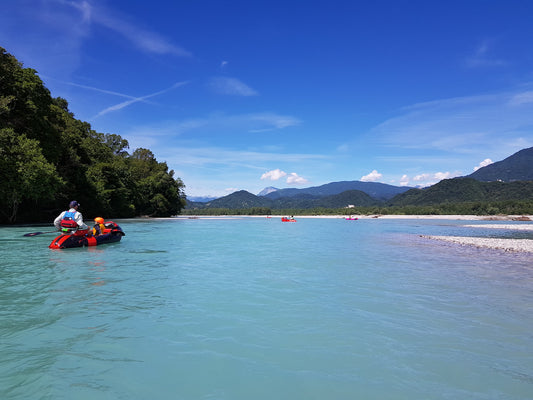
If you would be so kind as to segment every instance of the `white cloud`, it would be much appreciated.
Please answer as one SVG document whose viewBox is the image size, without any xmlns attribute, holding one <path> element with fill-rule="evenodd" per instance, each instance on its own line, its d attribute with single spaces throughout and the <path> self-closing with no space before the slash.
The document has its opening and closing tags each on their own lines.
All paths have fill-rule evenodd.
<svg viewBox="0 0 533 400">
<path fill-rule="evenodd" d="M 457 171 L 453 173 L 446 171 L 448 172 L 425 173 L 414 176 L 412 180 L 417 183 L 417 187 L 426 187 L 437 183 L 442 180 L 447 179 L 453 178 L 462 175 Z M 406 176 L 406 175 L 402 176 L 402 181 Z M 408 180 L 408 178 L 405 179 Z"/>
<path fill-rule="evenodd" d="M 476 171 L 481 168 L 491 164 L 494 162 L 490 159 L 488 158 L 479 163 L 479 165 L 473 168 L 475 169 L 472 170 Z"/>
<path fill-rule="evenodd" d="M 436 172 L 434 176 L 438 181 L 451 178 L 452 176 L 453 175 L 449 172 Z"/>
<path fill-rule="evenodd" d="M 286 181 L 289 184 L 304 184 L 308 183 L 308 180 L 300 176 L 296 173 L 292 172 L 294 173 L 290 173 Z"/>
<path fill-rule="evenodd" d="M 431 178 L 431 174 L 425 173 L 423 174 L 417 175 L 412 179 L 415 181 L 425 181 Z"/>
<path fill-rule="evenodd" d="M 281 169 L 276 169 L 265 173 L 261 176 L 261 180 L 268 179 L 274 181 L 274 180 L 278 180 L 281 178 L 286 176 L 287 174 L 286 172 L 279 170 Z"/>
<path fill-rule="evenodd" d="M 400 181 L 400 186 L 408 186 L 410 181 L 408 176 L 404 174 L 401 178 Z"/>
<path fill-rule="evenodd" d="M 377 181 L 382 178 L 382 174 L 378 173 L 377 170 L 373 170 L 372 172 L 366 175 L 361 177 L 360 180 L 364 182 L 373 182 Z"/>
<path fill-rule="evenodd" d="M 216 93 L 226 95 L 249 96 L 255 96 L 259 93 L 241 81 L 235 78 L 223 77 L 215 77 L 209 80 L 209 85 Z"/>
<path fill-rule="evenodd" d="M 308 183 L 308 180 L 298 175 L 297 173 L 293 172 L 289 174 L 279 169 L 277 169 L 264 173 L 261 177 L 262 180 L 267 179 L 273 180 L 278 180 L 286 176 L 287 176 L 286 183 L 289 184 L 295 184 L 299 185 Z"/>
</svg>

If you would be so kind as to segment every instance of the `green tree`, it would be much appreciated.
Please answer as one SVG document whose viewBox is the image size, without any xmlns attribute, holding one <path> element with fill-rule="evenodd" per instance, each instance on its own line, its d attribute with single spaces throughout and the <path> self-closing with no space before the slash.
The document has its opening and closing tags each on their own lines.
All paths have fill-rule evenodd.
<svg viewBox="0 0 533 400">
<path fill-rule="evenodd" d="M 133 201 L 138 214 L 159 217 L 174 215 L 178 214 L 185 205 L 185 197 L 184 190 L 185 186 L 179 178 L 175 179 L 173 170 L 169 171 L 166 163 L 157 161 L 154 155 L 150 150 L 138 147 L 128 159 L 130 166 L 131 176 L 134 183 L 133 194 Z"/>
<path fill-rule="evenodd" d="M 18 135 L 10 128 L 2 128 L 0 132 L 0 183 L 0 202 L 4 205 L 0 210 L 10 224 L 16 220 L 19 206 L 24 199 L 38 200 L 43 197 L 52 197 L 56 188 L 60 186 L 62 181 L 57 175 L 54 166 L 47 162 L 41 151 L 37 140 L 29 139 L 24 135 Z"/>
</svg>

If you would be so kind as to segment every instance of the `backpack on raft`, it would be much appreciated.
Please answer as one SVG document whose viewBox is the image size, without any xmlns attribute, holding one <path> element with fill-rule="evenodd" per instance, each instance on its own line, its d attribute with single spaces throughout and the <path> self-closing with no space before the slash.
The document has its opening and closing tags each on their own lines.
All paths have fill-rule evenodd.
<svg viewBox="0 0 533 400">
<path fill-rule="evenodd" d="M 75 213 L 70 212 L 66 212 L 63 218 L 60 223 L 61 229 L 62 232 L 67 233 L 74 231 L 78 229 L 78 225 L 76 221 L 74 219 Z"/>
</svg>

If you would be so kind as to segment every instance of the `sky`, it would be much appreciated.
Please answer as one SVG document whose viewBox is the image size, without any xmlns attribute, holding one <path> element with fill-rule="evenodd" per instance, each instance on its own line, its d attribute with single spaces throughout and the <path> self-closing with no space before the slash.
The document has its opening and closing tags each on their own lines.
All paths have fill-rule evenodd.
<svg viewBox="0 0 533 400">
<path fill-rule="evenodd" d="M 151 0 L 2 0 L 0 19 L 0 46 L 29 68 L 35 69 L 53 96 L 65 98 L 76 118 L 88 122 L 97 132 L 118 134 L 129 142 L 131 152 L 140 147 L 152 150 L 158 162 L 165 162 L 185 184 L 186 196 L 224 196 L 240 189 L 256 194 L 266 187 L 297 188 L 317 186 L 331 182 L 356 180 L 380 182 L 397 186 L 425 187 L 443 179 L 468 175 L 478 168 L 501 160 L 533 143 L 533 1 L 447 0 L 306 1 L 286 0 Z"/>
</svg>

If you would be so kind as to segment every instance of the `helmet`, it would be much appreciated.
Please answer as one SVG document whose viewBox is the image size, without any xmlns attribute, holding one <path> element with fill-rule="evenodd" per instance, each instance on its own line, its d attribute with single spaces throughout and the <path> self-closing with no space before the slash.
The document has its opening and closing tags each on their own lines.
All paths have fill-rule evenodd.
<svg viewBox="0 0 533 400">
<path fill-rule="evenodd" d="M 95 222 L 99 224 L 103 224 L 104 223 L 104 219 L 101 217 L 96 217 L 94 220 Z"/>
</svg>

